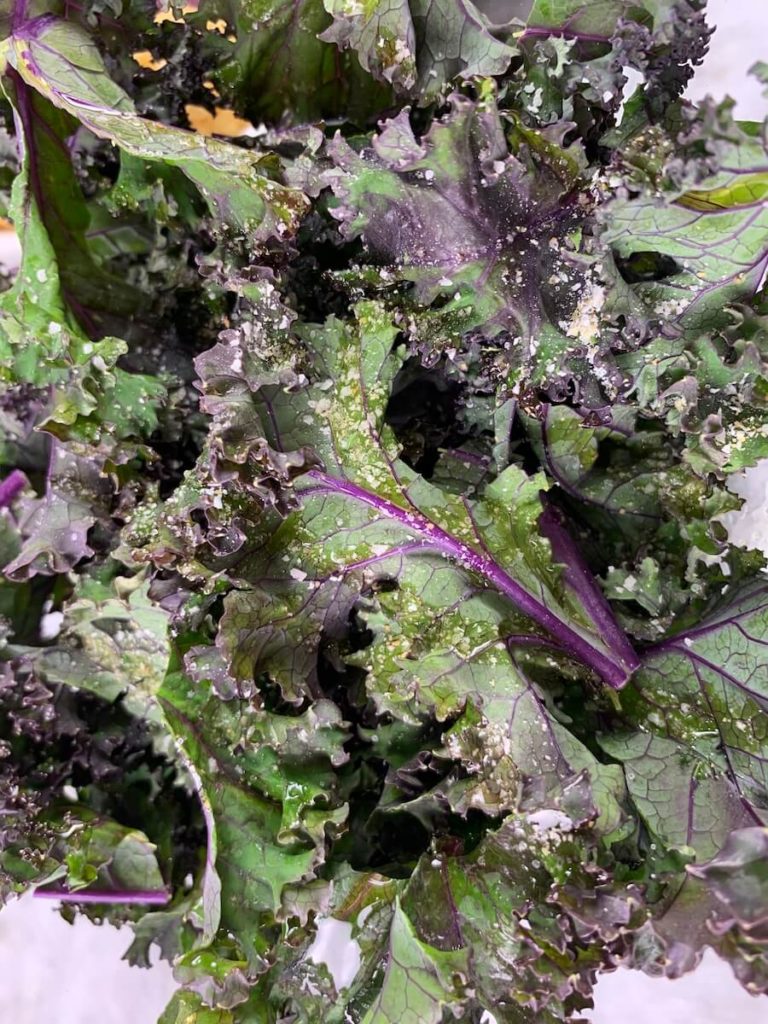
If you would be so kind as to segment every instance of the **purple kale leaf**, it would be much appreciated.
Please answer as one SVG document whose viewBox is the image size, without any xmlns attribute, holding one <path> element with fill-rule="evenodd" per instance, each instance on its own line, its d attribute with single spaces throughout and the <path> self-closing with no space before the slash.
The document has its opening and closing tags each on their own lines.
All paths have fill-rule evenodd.
<svg viewBox="0 0 768 1024">
<path fill-rule="evenodd" d="M 300 692 L 307 678 L 305 668 L 309 638 L 329 614 L 342 617 L 354 596 L 381 589 L 377 581 L 394 580 L 415 600 L 419 617 L 448 604 L 447 592 L 474 594 L 497 642 L 534 626 L 534 635 L 594 671 L 612 685 L 623 685 L 637 662 L 636 656 L 617 629 L 606 639 L 603 632 L 611 611 L 603 601 L 584 604 L 584 590 L 566 585 L 553 560 L 550 544 L 537 533 L 543 478 L 530 479 L 512 466 L 475 502 L 439 491 L 398 459 L 398 444 L 384 420 L 390 388 L 401 360 L 391 351 L 397 332 L 380 306 L 368 303 L 357 308 L 357 324 L 350 327 L 336 321 L 303 330 L 314 377 L 311 385 L 290 366 L 261 383 L 252 373 L 248 338 L 230 339 L 226 377 L 220 368 L 222 346 L 198 360 L 206 406 L 214 415 L 216 444 L 227 454 L 229 437 L 234 439 L 235 460 L 258 481 L 250 493 L 262 501 L 270 481 L 299 507 L 277 524 L 264 515 L 259 526 L 241 531 L 241 550 L 231 574 L 240 588 L 227 599 L 221 640 L 245 681 L 258 671 L 269 671 L 272 655 L 284 666 L 280 681 L 287 695 Z M 275 622 L 294 643 L 268 641 Z M 299 473 L 288 492 L 284 490 L 291 473 Z M 273 652 L 264 664 L 260 661 L 262 651 Z"/>
</svg>

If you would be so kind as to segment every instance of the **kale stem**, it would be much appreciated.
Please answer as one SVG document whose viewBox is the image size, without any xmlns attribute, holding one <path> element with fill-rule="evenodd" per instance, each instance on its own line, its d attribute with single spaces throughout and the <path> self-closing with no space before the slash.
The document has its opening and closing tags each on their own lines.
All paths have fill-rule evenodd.
<svg viewBox="0 0 768 1024">
<path fill-rule="evenodd" d="M 13 33 L 17 32 L 22 26 L 27 18 L 28 0 L 14 0 L 11 10 L 11 29 Z"/>
<path fill-rule="evenodd" d="M 506 597 L 521 611 L 545 630 L 558 644 L 564 653 L 592 669 L 609 685 L 618 689 L 627 683 L 632 670 L 621 661 L 614 661 L 579 632 L 561 619 L 529 592 L 489 556 L 481 553 L 448 533 L 417 510 L 405 509 L 353 483 L 330 476 L 318 470 L 313 470 L 307 475 L 318 484 L 304 491 L 303 496 L 320 493 L 343 494 L 372 507 L 384 515 L 399 522 L 408 530 L 424 538 L 427 545 L 470 570 Z"/>
<path fill-rule="evenodd" d="M 640 659 L 617 620 L 609 603 L 599 586 L 580 550 L 567 528 L 563 513 L 543 494 L 544 510 L 538 521 L 542 534 L 549 540 L 554 558 L 561 566 L 565 583 L 578 597 L 600 634 L 630 672 L 634 671 L 640 663 Z"/>
</svg>

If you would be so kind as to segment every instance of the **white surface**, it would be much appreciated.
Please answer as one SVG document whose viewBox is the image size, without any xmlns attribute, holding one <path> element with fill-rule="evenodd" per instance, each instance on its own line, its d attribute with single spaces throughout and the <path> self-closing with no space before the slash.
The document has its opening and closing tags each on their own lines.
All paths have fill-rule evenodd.
<svg viewBox="0 0 768 1024">
<path fill-rule="evenodd" d="M 708 56 L 688 88 L 688 97 L 697 102 L 709 93 L 719 100 L 727 94 L 736 100 L 736 116 L 744 120 L 763 120 L 768 112 L 768 101 L 762 96 L 761 87 L 755 78 L 748 72 L 757 61 L 768 61 L 768 0 L 710 0 L 708 7 L 710 24 L 716 26 Z"/>
<path fill-rule="evenodd" d="M 732 543 L 740 547 L 751 548 L 763 551 L 768 557 L 768 461 L 764 461 L 756 466 L 731 478 L 729 482 L 729 489 L 744 499 L 744 505 L 737 511 L 722 517 Z"/>
<path fill-rule="evenodd" d="M 12 230 L 4 230 L 0 232 L 0 270 L 10 274 L 17 269 L 19 264 L 21 255 L 19 242 L 16 233 Z"/>
<path fill-rule="evenodd" d="M 361 965 L 361 951 L 358 942 L 352 938 L 353 927 L 351 923 L 327 917 L 317 919 L 317 932 L 314 940 L 306 953 L 306 959 L 318 964 L 325 964 L 329 971 L 338 990 L 350 985 Z"/>
<path fill-rule="evenodd" d="M 165 964 L 146 970 L 131 967 L 121 959 L 132 939 L 132 931 L 127 927 L 118 930 L 110 926 L 96 926 L 81 918 L 74 927 L 65 922 L 50 903 L 28 895 L 6 907 L 0 914 L 0 1023 L 5 1024 L 154 1024 L 176 988 L 169 967 Z"/>
<path fill-rule="evenodd" d="M 81 918 L 74 927 L 67 925 L 49 905 L 26 897 L 0 913 L 0 1024 L 153 1024 L 175 988 L 170 969 L 165 963 L 145 972 L 131 967 L 120 959 L 130 942 L 130 931 L 94 926 Z M 730 969 L 712 953 L 695 973 L 675 982 L 653 979 L 636 972 L 620 971 L 602 977 L 596 993 L 596 1008 L 588 1017 L 595 1024 L 763 1024 L 768 1021 L 768 998 L 752 999 L 734 980 Z M 706 67 L 700 70 L 688 93 L 695 100 L 709 93 L 721 98 L 726 92 L 738 98 L 737 115 L 746 119 L 762 119 L 767 109 L 758 86 L 746 73 L 755 61 L 768 58 L 768 0 L 710 0 L 710 20 L 719 26 Z M 768 548 L 768 467 L 763 467 L 735 481 L 734 489 L 748 497 L 746 509 L 727 520 L 735 543 Z M 13 236 L 0 232 L 0 264 L 14 263 Z M 319 960 L 332 960 L 336 971 L 340 966 L 329 949 L 330 928 L 314 952 Z"/>
<path fill-rule="evenodd" d="M 638 972 L 621 970 L 603 976 L 597 989 L 595 1010 L 583 1015 L 594 1024 L 765 1024 L 768 1019 L 768 998 L 750 996 L 735 980 L 729 966 L 708 950 L 698 970 L 678 980 L 654 979 Z"/>
</svg>

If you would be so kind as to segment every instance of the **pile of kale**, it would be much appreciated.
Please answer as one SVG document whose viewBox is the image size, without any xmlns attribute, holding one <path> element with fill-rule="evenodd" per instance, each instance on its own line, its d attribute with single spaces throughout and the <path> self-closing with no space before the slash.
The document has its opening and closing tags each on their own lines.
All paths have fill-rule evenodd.
<svg viewBox="0 0 768 1024">
<path fill-rule="evenodd" d="M 768 582 L 761 553 L 729 544 L 725 522 L 740 503 L 728 481 L 768 455 L 768 125 L 734 120 L 732 103 L 691 105 L 680 96 L 710 41 L 701 0 L 201 0 L 199 10 L 147 0 L 14 0 L 0 16 L 0 206 L 22 240 L 21 268 L 0 294 L 0 900 L 31 887 L 61 897 L 65 911 L 132 926 L 131 963 L 148 964 L 153 944 L 173 963 L 180 986 L 162 1024 L 549 1022 L 578 1020 L 599 971 L 621 964 L 677 978 L 712 945 L 750 992 L 768 992 Z M 319 950 L 332 918 L 344 972 Z"/>
</svg>

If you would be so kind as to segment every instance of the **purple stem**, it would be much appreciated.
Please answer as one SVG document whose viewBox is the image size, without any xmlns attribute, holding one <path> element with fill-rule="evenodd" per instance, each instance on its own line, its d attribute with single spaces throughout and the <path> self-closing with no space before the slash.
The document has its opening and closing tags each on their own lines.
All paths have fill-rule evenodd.
<svg viewBox="0 0 768 1024">
<path fill-rule="evenodd" d="M 23 25 L 27 18 L 27 14 L 28 0 L 14 0 L 11 10 L 11 31 L 15 34 Z"/>
<path fill-rule="evenodd" d="M 0 508 L 3 508 L 11 504 L 16 497 L 23 489 L 27 484 L 26 476 L 19 469 L 14 469 L 0 484 Z"/>
<path fill-rule="evenodd" d="M 544 496 L 544 509 L 538 521 L 542 534 L 549 540 L 555 561 L 562 566 L 564 582 L 579 599 L 584 609 L 590 617 L 600 635 L 630 673 L 640 665 L 640 659 L 617 621 L 609 603 L 596 581 L 581 552 L 566 527 L 563 514 Z"/>
<path fill-rule="evenodd" d="M 408 530 L 424 537 L 433 548 L 469 569 L 488 582 L 555 639 L 564 653 L 593 669 L 606 683 L 617 689 L 626 684 L 630 673 L 624 664 L 618 664 L 597 649 L 579 633 L 566 624 L 517 582 L 491 558 L 481 553 L 449 534 L 417 510 L 407 510 L 352 483 L 332 477 L 318 470 L 312 470 L 307 476 L 317 482 L 317 486 L 307 490 L 304 494 L 328 493 L 343 494 L 368 505 L 390 518 L 399 522 Z"/>
<path fill-rule="evenodd" d="M 54 899 L 67 903 L 135 904 L 154 905 L 166 905 L 170 900 L 170 893 L 165 890 L 127 890 L 123 891 L 115 890 L 103 890 L 87 889 L 74 891 L 58 888 L 38 888 L 33 892 L 36 898 Z"/>
</svg>

